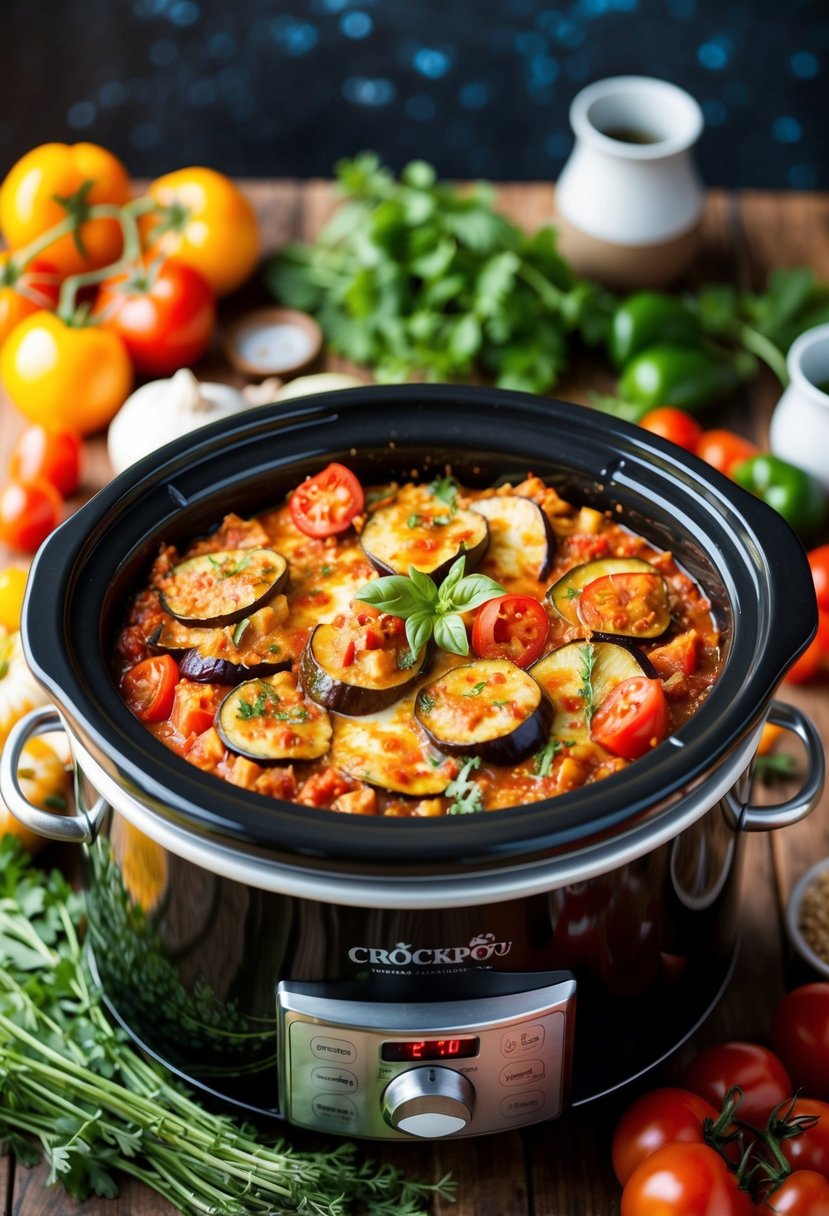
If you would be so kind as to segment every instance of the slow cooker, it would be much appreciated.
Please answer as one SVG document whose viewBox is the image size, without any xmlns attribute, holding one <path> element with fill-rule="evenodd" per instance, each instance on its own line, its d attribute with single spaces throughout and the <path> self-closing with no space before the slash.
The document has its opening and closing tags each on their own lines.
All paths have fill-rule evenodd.
<svg viewBox="0 0 829 1216">
<path fill-rule="evenodd" d="M 796 709 L 771 701 L 777 684 L 814 634 L 817 615 L 810 573 L 800 542 L 777 514 L 694 458 L 642 430 L 581 407 L 516 393 L 452 386 L 359 388 L 252 411 L 175 442 L 115 479 L 46 541 L 31 570 L 22 623 L 27 661 L 55 703 L 20 723 L 2 756 L 2 795 L 19 819 L 46 836 L 82 843 L 92 962 L 112 1013 L 145 1049 L 193 1085 L 250 1112 L 349 1137 L 406 1139 L 490 1133 L 550 1118 L 618 1087 L 655 1065 L 694 1031 L 726 986 L 738 944 L 737 893 L 744 832 L 776 828 L 809 813 L 823 788 L 823 751 L 814 726 Z M 186 543 L 228 513 L 260 511 L 333 459 L 351 466 L 366 483 L 431 476 L 449 463 L 462 483 L 481 486 L 538 473 L 569 499 L 610 511 L 676 558 L 704 589 L 727 642 L 722 676 L 694 717 L 659 747 L 621 773 L 548 801 L 480 815 L 413 820 L 348 816 L 262 797 L 199 772 L 151 737 L 126 709 L 109 673 L 108 653 L 128 596 L 141 583 L 161 542 Z M 24 801 L 16 777 L 18 757 L 28 736 L 59 725 L 68 733 L 76 765 L 76 810 L 69 818 L 38 811 Z M 751 804 L 751 767 L 766 717 L 797 733 L 807 753 L 806 776 L 798 793 L 773 808 Z"/>
</svg>

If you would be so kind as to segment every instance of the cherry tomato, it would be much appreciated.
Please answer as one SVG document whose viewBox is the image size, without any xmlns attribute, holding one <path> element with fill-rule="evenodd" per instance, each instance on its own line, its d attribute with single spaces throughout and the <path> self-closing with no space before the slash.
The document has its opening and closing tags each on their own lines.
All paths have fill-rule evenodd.
<svg viewBox="0 0 829 1216">
<path fill-rule="evenodd" d="M 790 1174 L 779 1187 L 770 1193 L 763 1203 L 757 1205 L 756 1213 L 777 1216 L 829 1216 L 829 1181 L 820 1173 L 803 1169 Z"/>
<path fill-rule="evenodd" d="M 162 210 L 142 217 L 140 228 L 150 257 L 171 256 L 193 267 L 203 275 L 217 296 L 224 296 L 237 288 L 248 279 L 256 267 L 261 252 L 257 218 L 249 202 L 229 178 L 211 169 L 192 167 L 174 171 L 159 178 L 150 185 L 148 192 Z"/>
<path fill-rule="evenodd" d="M 41 259 L 35 259 L 18 273 L 8 251 L 0 251 L 0 346 L 19 322 L 36 311 L 54 309 L 59 298 L 60 277 L 53 265 Z"/>
<path fill-rule="evenodd" d="M 472 646 L 478 657 L 488 659 L 505 658 L 522 668 L 528 667 L 541 656 L 549 629 L 549 620 L 544 606 L 532 596 L 509 594 L 487 601 L 478 611 L 474 621 L 472 633 Z"/>
<path fill-rule="evenodd" d="M 194 363 L 204 355 L 210 345 L 216 325 L 215 295 L 204 277 L 190 266 L 172 259 L 147 263 L 140 271 L 119 275 L 103 281 L 92 314 L 99 318 L 103 327 L 118 334 L 126 346 L 135 369 L 146 375 L 163 377 Z"/>
<path fill-rule="evenodd" d="M 748 440 L 733 432 L 722 429 L 714 429 L 703 432 L 696 449 L 697 455 L 727 477 L 736 465 L 760 453 L 759 448 Z"/>
<path fill-rule="evenodd" d="M 0 228 L 10 249 L 19 249 L 67 218 L 68 211 L 61 198 L 91 204 L 105 203 L 123 205 L 129 200 L 131 191 L 129 176 L 120 161 L 106 149 L 91 143 L 66 144 L 49 142 L 27 152 L 10 170 L 0 188 Z M 80 246 L 70 232 L 47 247 L 45 255 L 63 276 L 105 266 L 117 259 L 122 249 L 121 225 L 114 218 L 87 220 L 78 231 Z"/>
<path fill-rule="evenodd" d="M 306 535 L 313 537 L 325 537 L 345 531 L 364 506 L 364 492 L 356 476 L 343 465 L 333 462 L 319 473 L 300 484 L 290 498 L 289 505 L 294 524 Z"/>
<path fill-rule="evenodd" d="M 684 410 L 667 406 L 650 410 L 640 421 L 640 425 L 650 432 L 656 434 L 690 452 L 695 453 L 704 430 L 697 420 Z"/>
<path fill-rule="evenodd" d="M 24 482 L 10 481 L 0 492 L 0 540 L 11 548 L 26 553 L 34 553 L 49 534 L 54 530 L 61 518 L 63 502 L 60 494 L 51 483 L 43 479 Z"/>
<path fill-rule="evenodd" d="M 585 586 L 577 602 L 578 615 L 584 624 L 593 630 L 645 636 L 662 617 L 665 627 L 668 622 L 663 578 L 655 573 L 618 573 L 599 577 Z M 664 633 L 664 626 L 658 631 Z"/>
<path fill-rule="evenodd" d="M 661 681 L 643 676 L 629 678 L 616 686 L 595 712 L 591 724 L 591 735 L 594 740 L 614 754 L 630 760 L 639 758 L 662 740 L 668 732 L 669 712 Z"/>
<path fill-rule="evenodd" d="M 621 1205 L 621 1216 L 752 1216 L 755 1208 L 747 1193 L 739 1189 L 735 1176 L 730 1172 L 726 1163 L 715 1150 L 704 1144 L 690 1143 L 675 1143 L 665 1145 L 646 1158 L 637 1166 L 624 1187 Z"/>
<path fill-rule="evenodd" d="M 23 481 L 40 478 L 50 481 L 63 496 L 69 496 L 78 488 L 80 477 L 82 442 L 80 436 L 72 431 L 53 430 L 37 425 L 31 425 L 22 432 L 12 451 L 9 467 L 12 478 Z"/>
<path fill-rule="evenodd" d="M 89 434 L 105 426 L 123 403 L 131 389 L 133 373 L 126 347 L 118 336 L 97 326 L 69 326 L 55 314 L 41 311 L 22 321 L 7 339 L 0 352 L 0 375 L 10 397 L 28 419 L 43 426 Z"/>
<path fill-rule="evenodd" d="M 829 611 L 829 544 L 825 544 L 810 551 L 807 555 L 812 574 L 819 607 L 825 611 Z"/>
<path fill-rule="evenodd" d="M 807 1116 L 816 1118 L 817 1122 L 799 1135 L 782 1140 L 780 1145 L 782 1152 L 795 1170 L 813 1170 L 829 1179 L 829 1103 L 806 1097 L 798 1097 L 792 1111 L 792 1118 Z"/>
<path fill-rule="evenodd" d="M 760 1129 L 764 1129 L 772 1109 L 792 1098 L 793 1092 L 792 1084 L 781 1060 L 770 1050 L 758 1044 L 741 1042 L 730 1042 L 706 1049 L 693 1059 L 684 1078 L 684 1085 L 719 1108 L 727 1090 L 738 1085 L 744 1094 L 737 1112 L 738 1118 Z"/>
<path fill-rule="evenodd" d="M 673 1143 L 704 1143 L 703 1123 L 706 1118 L 716 1120 L 718 1110 L 697 1094 L 678 1088 L 663 1088 L 646 1093 L 634 1102 L 623 1115 L 615 1130 L 612 1147 L 613 1167 L 620 1185 L 624 1186 L 639 1163 L 665 1145 Z"/>
<path fill-rule="evenodd" d="M 829 982 L 814 982 L 794 989 L 785 996 L 778 1007 L 772 1025 L 772 1042 L 782 1061 L 790 1072 L 795 1086 L 803 1089 L 811 1096 L 829 1101 Z"/>
<path fill-rule="evenodd" d="M 812 679 L 819 673 L 821 669 L 829 664 L 829 611 L 819 609 L 818 618 L 818 626 L 816 634 L 805 650 L 795 662 L 786 674 L 785 679 L 787 683 L 798 684 L 805 683 Z"/>
<path fill-rule="evenodd" d="M 11 566 L 0 572 L 0 626 L 10 631 L 19 630 L 21 612 L 28 574 L 26 570 L 19 567 Z"/>
<path fill-rule="evenodd" d="M 144 723 L 154 723 L 166 720 L 170 715 L 174 701 L 176 685 L 179 678 L 178 666 L 172 656 L 165 654 L 144 659 L 126 673 L 122 682 L 122 689 L 128 706 L 135 716 Z"/>
</svg>

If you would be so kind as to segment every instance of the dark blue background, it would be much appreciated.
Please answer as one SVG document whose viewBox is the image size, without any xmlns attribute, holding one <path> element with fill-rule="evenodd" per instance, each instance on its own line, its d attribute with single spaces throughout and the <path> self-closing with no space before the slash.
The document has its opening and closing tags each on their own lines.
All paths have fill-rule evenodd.
<svg viewBox="0 0 829 1216">
<path fill-rule="evenodd" d="M 691 91 L 703 107 L 707 126 L 696 158 L 708 185 L 829 188 L 829 2 L 821 0 L 574 0 L 553 5 L 550 0 L 142 0 L 3 0 L 5 43 L 0 88 L 0 146 L 3 171 L 28 148 L 47 140 L 93 140 L 116 150 L 134 174 L 151 175 L 185 164 L 205 163 L 233 174 L 259 176 L 327 175 L 337 157 L 371 147 L 396 168 L 417 155 L 433 161 L 444 176 L 547 180 L 556 177 L 572 145 L 567 116 L 569 101 L 582 85 L 606 75 L 640 73 L 671 79 Z"/>
</svg>

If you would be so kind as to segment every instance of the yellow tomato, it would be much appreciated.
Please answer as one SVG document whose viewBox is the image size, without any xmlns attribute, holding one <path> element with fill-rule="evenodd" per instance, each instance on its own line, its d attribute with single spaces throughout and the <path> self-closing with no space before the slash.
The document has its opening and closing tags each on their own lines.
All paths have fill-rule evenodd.
<svg viewBox="0 0 829 1216">
<path fill-rule="evenodd" d="M 20 272 L 10 260 L 10 252 L 0 250 L 0 347 L 11 331 L 21 320 L 38 310 L 55 308 L 58 300 L 60 277 L 55 267 L 41 259 L 36 259 Z"/>
<path fill-rule="evenodd" d="M 20 567 L 9 567 L 0 572 L 0 625 L 11 632 L 19 629 L 21 611 L 27 579 L 27 571 Z"/>
<path fill-rule="evenodd" d="M 67 810 L 71 793 L 70 778 L 63 763 L 49 745 L 39 738 L 32 738 L 22 749 L 18 774 L 21 789 L 27 800 L 40 809 L 60 814 Z M 0 835 L 10 833 L 16 836 L 28 852 L 35 853 L 47 843 L 44 837 L 37 835 L 22 825 L 0 801 Z"/>
<path fill-rule="evenodd" d="M 109 422 L 128 396 L 132 385 L 132 368 L 126 347 L 116 334 L 95 326 L 69 326 L 55 314 L 41 311 L 22 321 L 7 339 L 0 352 L 0 376 L 9 395 L 20 411 L 33 422 L 51 428 L 74 430 L 85 435 L 97 431 Z"/>
<path fill-rule="evenodd" d="M 91 184 L 84 198 L 90 204 L 108 203 L 122 205 L 129 200 L 131 193 L 130 179 L 122 163 L 109 151 L 92 143 L 65 144 L 48 142 L 27 152 L 10 170 L 0 188 L 0 230 L 12 250 L 27 245 L 66 218 L 67 210 L 57 199 L 77 196 L 87 182 Z M 79 250 L 72 234 L 67 234 L 48 246 L 47 258 L 64 276 L 108 265 L 119 257 L 122 246 L 121 227 L 115 219 L 95 219 L 82 224 L 80 236 L 86 255 Z"/>
<path fill-rule="evenodd" d="M 198 270 L 219 296 L 227 295 L 241 285 L 254 272 L 260 256 L 260 242 L 257 218 L 249 202 L 232 181 L 222 174 L 208 168 L 194 167 L 175 171 L 163 176 L 152 183 L 147 192 L 163 210 L 141 217 L 141 230 L 150 258 L 158 255 L 173 256 Z"/>
</svg>

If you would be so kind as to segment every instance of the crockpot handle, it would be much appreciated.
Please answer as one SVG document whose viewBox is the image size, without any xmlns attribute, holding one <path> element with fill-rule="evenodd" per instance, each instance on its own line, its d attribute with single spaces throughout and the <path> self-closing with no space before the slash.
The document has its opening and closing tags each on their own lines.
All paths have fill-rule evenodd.
<svg viewBox="0 0 829 1216">
<path fill-rule="evenodd" d="M 49 705 L 31 711 L 17 723 L 10 733 L 0 755 L 0 794 L 12 814 L 27 828 L 35 834 L 49 839 L 72 843 L 88 843 L 94 840 L 107 805 L 101 797 L 88 810 L 83 804 L 80 789 L 76 785 L 76 810 L 74 814 L 61 815 L 45 811 L 33 805 L 23 794 L 18 776 L 22 751 L 29 739 L 37 735 L 64 728 L 58 712 Z"/>
<path fill-rule="evenodd" d="M 773 700 L 768 717 L 769 722 L 797 735 L 806 750 L 808 764 L 807 775 L 803 785 L 795 795 L 780 803 L 767 806 L 756 806 L 748 802 L 742 803 L 732 790 L 725 796 L 736 821 L 743 831 L 769 831 L 790 825 L 806 817 L 816 806 L 823 791 L 825 775 L 825 759 L 822 739 L 811 719 L 798 708 L 787 703 Z"/>
</svg>

